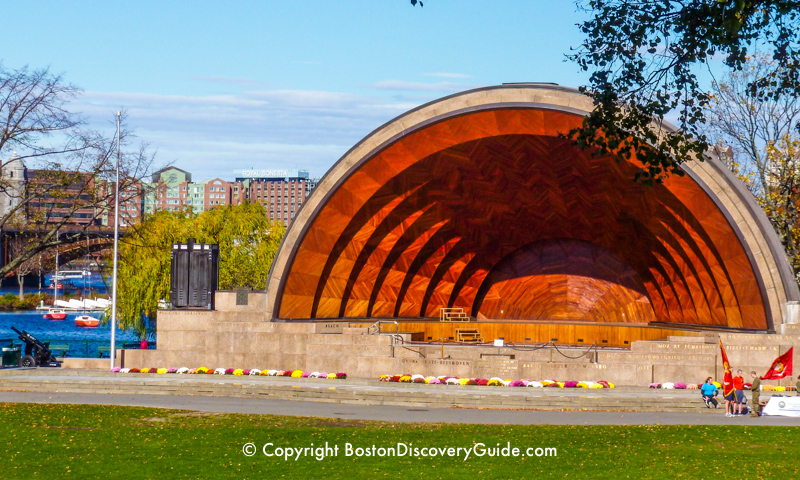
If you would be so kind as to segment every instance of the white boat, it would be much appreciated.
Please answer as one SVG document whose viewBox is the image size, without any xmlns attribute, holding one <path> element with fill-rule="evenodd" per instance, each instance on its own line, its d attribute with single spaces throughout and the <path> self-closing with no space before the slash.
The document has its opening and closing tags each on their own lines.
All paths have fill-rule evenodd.
<svg viewBox="0 0 800 480">
<path fill-rule="evenodd" d="M 65 270 L 63 271 L 56 271 L 53 277 L 53 281 L 60 281 L 82 279 L 91 277 L 91 272 L 87 270 Z"/>
</svg>

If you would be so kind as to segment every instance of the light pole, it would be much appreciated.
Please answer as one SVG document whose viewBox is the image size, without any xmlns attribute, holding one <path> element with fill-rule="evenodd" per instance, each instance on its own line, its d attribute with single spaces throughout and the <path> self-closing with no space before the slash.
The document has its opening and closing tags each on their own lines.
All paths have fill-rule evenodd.
<svg viewBox="0 0 800 480">
<path fill-rule="evenodd" d="M 118 261 L 119 212 L 119 177 L 120 155 L 120 123 L 121 111 L 116 112 L 117 120 L 117 147 L 116 170 L 115 195 L 114 208 L 114 250 L 113 263 L 112 286 L 112 301 L 111 324 L 110 357 L 110 368 L 113 369 L 115 365 L 115 344 L 117 301 L 117 283 Z"/>
</svg>

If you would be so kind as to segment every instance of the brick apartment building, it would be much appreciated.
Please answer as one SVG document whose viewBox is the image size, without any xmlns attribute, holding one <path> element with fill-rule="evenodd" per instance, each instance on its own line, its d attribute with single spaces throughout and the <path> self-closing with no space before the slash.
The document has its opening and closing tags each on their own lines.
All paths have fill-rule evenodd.
<svg viewBox="0 0 800 480">
<path fill-rule="evenodd" d="M 145 186 L 143 209 L 144 213 L 152 213 L 158 210 L 177 211 L 190 207 L 197 213 L 222 205 L 235 205 L 247 201 L 260 203 L 264 205 L 272 220 L 280 221 L 288 226 L 316 184 L 307 171 L 289 170 L 241 170 L 233 172 L 236 178 L 232 181 L 216 178 L 196 183 L 192 182 L 192 174 L 177 167 L 168 167 L 153 174 L 151 183 Z"/>
<path fill-rule="evenodd" d="M 235 170 L 233 181 L 216 178 L 194 183 L 190 172 L 176 167 L 168 167 L 153 173 L 149 182 L 124 182 L 119 198 L 120 228 L 140 222 L 144 215 L 160 210 L 177 211 L 190 208 L 197 213 L 222 205 L 234 205 L 249 201 L 263 204 L 271 219 L 282 222 L 288 226 L 316 184 L 307 171 L 289 170 Z M 79 208 L 71 213 L 70 222 L 76 224 L 91 223 L 98 226 L 114 227 L 114 210 L 113 193 L 107 189 L 114 189 L 114 184 L 94 178 L 87 174 L 27 169 L 23 161 L 15 156 L 3 164 L 0 170 L 0 217 L 18 205 L 20 197 L 34 189 L 40 189 L 43 193 L 21 210 L 17 220 L 21 222 L 51 222 L 62 218 L 71 210 L 65 206 L 86 201 L 86 208 Z M 66 174 L 77 177 L 67 187 L 49 194 L 48 189 Z M 97 196 L 111 199 L 106 205 L 96 201 Z"/>
</svg>

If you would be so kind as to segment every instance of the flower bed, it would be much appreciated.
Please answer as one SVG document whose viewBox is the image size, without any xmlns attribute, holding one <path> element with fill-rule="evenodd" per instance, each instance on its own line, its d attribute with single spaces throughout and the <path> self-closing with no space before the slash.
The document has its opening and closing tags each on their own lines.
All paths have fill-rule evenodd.
<svg viewBox="0 0 800 480">
<path fill-rule="evenodd" d="M 425 377 L 419 374 L 387 375 L 379 376 L 379 381 L 389 382 L 430 384 L 441 385 L 461 385 L 523 387 L 540 388 L 544 387 L 563 388 L 590 388 L 594 389 L 609 388 L 614 388 L 614 384 L 603 380 L 597 381 L 575 381 L 557 382 L 553 380 L 532 381 L 525 379 L 503 379 L 499 377 L 492 377 L 491 379 L 444 376 L 435 377 L 431 376 Z"/>
<path fill-rule="evenodd" d="M 110 370 L 113 373 L 147 373 L 170 374 L 210 374 L 244 376 L 260 375 L 269 376 L 283 376 L 295 378 L 334 379 L 346 379 L 348 374 L 341 372 L 337 373 L 317 372 L 304 372 L 300 370 L 296 370 L 252 369 L 244 369 L 222 368 L 211 369 L 203 366 L 194 369 L 186 367 L 176 368 L 125 368 L 115 367 Z M 423 378 L 421 383 L 427 383 Z"/>
</svg>

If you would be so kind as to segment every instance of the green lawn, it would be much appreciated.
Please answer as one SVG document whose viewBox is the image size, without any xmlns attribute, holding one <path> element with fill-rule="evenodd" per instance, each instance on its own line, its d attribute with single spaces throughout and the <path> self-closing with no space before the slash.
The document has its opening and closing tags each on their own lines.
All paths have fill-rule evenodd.
<svg viewBox="0 0 800 480">
<path fill-rule="evenodd" d="M 132 407 L 13 404 L 0 404 L 0 478 L 311 478 L 474 478 L 529 478 L 539 475 L 562 478 L 709 478 L 716 473 L 730 473 L 739 478 L 797 478 L 800 473 L 800 427 L 686 426 L 493 426 L 388 423 L 250 415 L 214 414 Z M 456 458 L 444 456 L 424 457 L 409 455 L 395 457 L 345 456 L 345 446 L 385 448 L 395 446 L 400 441 L 411 448 L 438 447 L 471 448 L 478 442 L 490 447 L 509 444 L 522 450 L 521 456 Z M 315 447 L 326 444 L 339 447 L 339 455 L 319 461 L 311 457 L 287 460 L 263 455 L 261 448 L 271 442 L 268 453 L 279 447 Z M 527 447 L 556 448 L 558 456 L 523 456 Z M 258 452 L 250 458 L 243 454 L 243 444 L 250 442 L 257 445 Z"/>
</svg>

